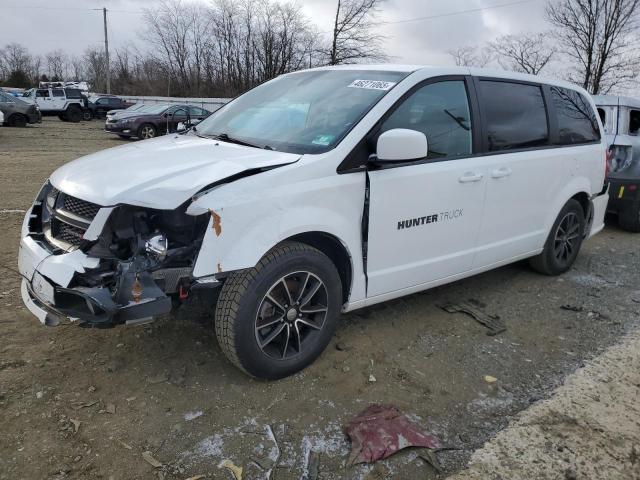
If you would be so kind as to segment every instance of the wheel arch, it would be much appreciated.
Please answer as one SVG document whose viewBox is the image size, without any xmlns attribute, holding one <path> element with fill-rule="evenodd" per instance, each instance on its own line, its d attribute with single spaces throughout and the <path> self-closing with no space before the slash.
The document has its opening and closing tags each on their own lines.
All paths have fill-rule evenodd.
<svg viewBox="0 0 640 480">
<path fill-rule="evenodd" d="M 341 279 L 343 303 L 345 303 L 349 300 L 353 275 L 353 268 L 351 256 L 343 243 L 335 236 L 325 232 L 317 231 L 311 231 L 292 236 L 282 241 L 296 241 L 308 245 L 317 249 L 326 255 L 332 262 L 335 265 Z"/>
<path fill-rule="evenodd" d="M 582 177 L 576 177 L 566 184 L 562 190 L 555 198 L 555 200 L 548 212 L 545 224 L 546 237 L 550 231 L 557 217 L 564 206 L 569 200 L 574 199 L 578 201 L 582 207 L 585 214 L 585 220 L 588 221 L 590 212 L 590 196 L 591 186 L 588 180 Z"/>
</svg>

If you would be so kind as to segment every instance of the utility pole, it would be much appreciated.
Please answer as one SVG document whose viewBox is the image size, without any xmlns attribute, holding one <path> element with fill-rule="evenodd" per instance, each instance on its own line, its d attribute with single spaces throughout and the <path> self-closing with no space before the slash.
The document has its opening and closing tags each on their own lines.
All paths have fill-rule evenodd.
<svg viewBox="0 0 640 480">
<path fill-rule="evenodd" d="M 108 44 L 107 21 L 107 11 L 106 7 L 103 7 L 104 29 L 105 56 L 106 58 L 106 94 L 110 94 L 110 71 L 109 50 Z"/>
</svg>

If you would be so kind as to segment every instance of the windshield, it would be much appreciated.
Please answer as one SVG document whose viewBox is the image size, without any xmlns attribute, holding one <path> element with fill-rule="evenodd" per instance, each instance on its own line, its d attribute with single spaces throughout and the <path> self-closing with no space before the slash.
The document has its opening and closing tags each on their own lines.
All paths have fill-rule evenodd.
<svg viewBox="0 0 640 480">
<path fill-rule="evenodd" d="M 279 77 L 247 92 L 216 112 L 197 126 L 197 134 L 242 142 L 263 148 L 267 147 L 281 151 L 300 154 L 309 153 L 321 153 L 334 148 L 371 108 L 397 83 L 409 74 L 404 72 L 354 70 L 319 70 L 292 74 Z"/>
<path fill-rule="evenodd" d="M 143 108 L 136 110 L 140 113 L 151 114 L 156 115 L 161 113 L 165 111 L 165 110 L 170 106 L 165 104 L 161 104 L 159 105 L 148 105 L 144 108 Z"/>
</svg>

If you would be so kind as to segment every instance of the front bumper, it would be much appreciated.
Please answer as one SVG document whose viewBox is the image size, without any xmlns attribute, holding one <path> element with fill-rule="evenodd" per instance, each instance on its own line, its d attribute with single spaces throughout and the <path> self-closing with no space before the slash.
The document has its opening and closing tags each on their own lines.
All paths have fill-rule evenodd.
<svg viewBox="0 0 640 480">
<path fill-rule="evenodd" d="M 133 299 L 115 295 L 107 287 L 73 287 L 74 276 L 83 274 L 88 270 L 99 267 L 100 260 L 86 255 L 80 250 L 54 255 L 26 233 L 23 225 L 23 235 L 20 245 L 18 264 L 19 271 L 22 277 L 21 294 L 26 307 L 45 325 L 58 325 L 62 320 L 76 321 L 86 326 L 101 327 L 108 327 L 123 323 L 138 323 L 171 312 L 171 298 L 162 291 L 149 273 L 138 273 L 137 278 L 141 284 L 143 295 L 135 301 Z M 121 285 L 122 291 L 131 292 L 136 273 L 124 273 Z M 25 220 L 25 226 L 30 215 L 29 211 Z"/>
<path fill-rule="evenodd" d="M 110 133 L 127 136 L 135 136 L 135 131 L 131 125 L 123 125 L 117 124 L 105 123 L 105 131 Z"/>
</svg>

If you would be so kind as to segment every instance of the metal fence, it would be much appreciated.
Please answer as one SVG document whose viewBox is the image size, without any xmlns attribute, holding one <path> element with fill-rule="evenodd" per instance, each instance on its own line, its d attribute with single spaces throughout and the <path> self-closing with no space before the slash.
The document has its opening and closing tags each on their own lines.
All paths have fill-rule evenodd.
<svg viewBox="0 0 640 480">
<path fill-rule="evenodd" d="M 148 104 L 184 104 L 198 106 L 210 111 L 215 111 L 231 100 L 228 98 L 194 98 L 172 97 L 139 96 L 138 96 L 117 95 L 128 102 Z"/>
</svg>

